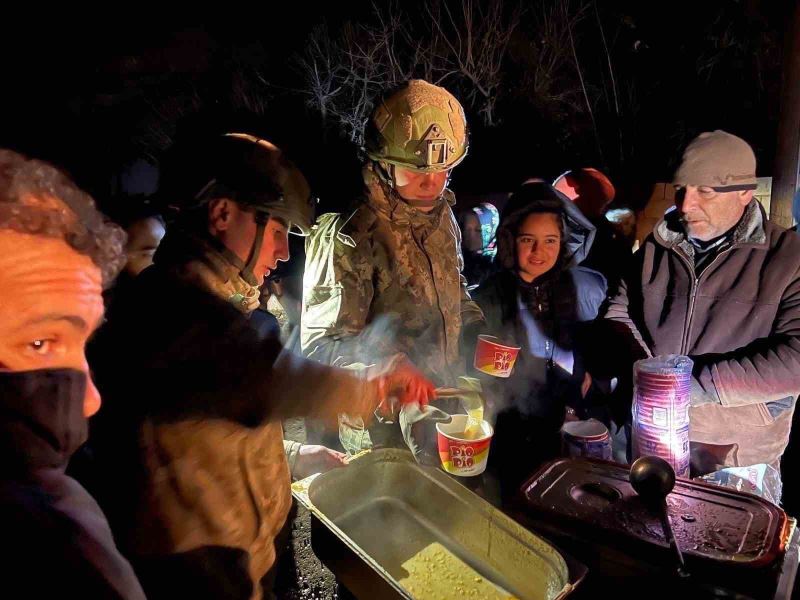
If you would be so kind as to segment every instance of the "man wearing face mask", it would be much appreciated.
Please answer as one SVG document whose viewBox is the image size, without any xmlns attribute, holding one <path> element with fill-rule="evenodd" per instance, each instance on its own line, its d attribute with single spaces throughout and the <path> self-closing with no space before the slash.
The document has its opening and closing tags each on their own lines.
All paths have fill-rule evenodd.
<svg viewBox="0 0 800 600">
<path fill-rule="evenodd" d="M 64 472 L 71 455 L 87 439 L 87 418 L 97 412 L 101 400 L 88 371 L 85 350 L 86 341 L 103 319 L 102 287 L 108 286 L 124 263 L 124 232 L 107 222 L 96 209 L 92 199 L 52 166 L 0 149 L 0 456 L 0 528 L 8 551 L 3 560 L 3 587 L 29 597 L 145 598 L 130 564 L 118 553 L 106 519 L 92 497 Z"/>
<path fill-rule="evenodd" d="M 769 221 L 753 193 L 756 188 L 756 163 L 753 151 L 744 140 L 720 130 L 701 134 L 689 144 L 673 180 L 676 187 L 676 208 L 665 215 L 634 257 L 634 264 L 605 314 L 606 324 L 618 329 L 631 352 L 617 374 L 631 373 L 631 361 L 650 355 L 685 354 L 694 361 L 690 422 L 692 471 L 696 476 L 719 468 L 766 463 L 778 468 L 789 438 L 792 416 L 800 389 L 800 238 Z M 622 348 L 619 353 L 605 345 L 602 350 L 609 356 L 622 356 Z"/>
<path fill-rule="evenodd" d="M 482 313 L 469 296 L 463 276 L 460 231 L 452 210 L 455 199 L 447 184 L 451 171 L 465 158 L 468 148 L 466 120 L 462 106 L 449 91 L 421 80 L 412 80 L 380 103 L 369 120 L 365 136 L 368 161 L 363 169 L 364 199 L 352 213 L 322 215 L 307 244 L 301 339 L 304 354 L 318 361 L 344 366 L 370 363 L 401 351 L 438 385 L 453 385 L 465 369 L 460 354 L 460 339 L 465 329 L 483 321 Z M 377 443 L 397 443 L 397 430 L 379 424 L 367 431 L 362 420 L 349 414 L 340 416 L 340 438 L 345 449 L 352 454 Z"/>
<path fill-rule="evenodd" d="M 425 403 L 433 387 L 412 367 L 393 361 L 388 367 L 358 376 L 352 372 L 321 365 L 283 351 L 278 337 L 253 322 L 264 278 L 289 256 L 287 232 L 308 233 L 314 204 L 303 174 L 272 143 L 247 134 L 231 133 L 203 141 L 182 155 L 162 189 L 178 212 L 154 257 L 154 263 L 137 277 L 98 336 L 92 357 L 99 387 L 108 398 L 106 421 L 96 440 L 97 460 L 105 460 L 105 504 L 118 543 L 129 555 L 149 597 L 256 598 L 271 594 L 277 546 L 291 504 L 289 463 L 284 449 L 281 419 L 300 416 L 335 419 L 337 412 L 350 411 L 368 418 L 388 398 Z M 325 456 L 306 457 L 301 449 L 289 460 L 322 466 Z"/>
</svg>

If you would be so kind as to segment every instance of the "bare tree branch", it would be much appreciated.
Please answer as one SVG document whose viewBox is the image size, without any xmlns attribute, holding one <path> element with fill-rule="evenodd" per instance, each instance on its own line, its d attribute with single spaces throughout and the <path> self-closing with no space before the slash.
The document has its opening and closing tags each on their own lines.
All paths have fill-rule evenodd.
<svg viewBox="0 0 800 600">
<path fill-rule="evenodd" d="M 491 0 L 486 7 L 471 0 L 461 0 L 456 11 L 440 0 L 425 0 L 424 9 L 428 19 L 410 20 L 394 1 L 384 8 L 375 3 L 371 20 L 366 23 L 346 24 L 334 42 L 326 28 L 313 30 L 305 55 L 297 62 L 303 74 L 307 106 L 318 112 L 326 125 L 336 121 L 350 140 L 361 143 L 363 135 L 363 125 L 380 95 L 410 79 L 420 77 L 438 84 L 445 84 L 468 105 L 480 113 L 488 126 L 496 123 L 495 108 L 502 87 L 503 65 L 509 40 L 519 21 L 519 9 L 512 10 L 506 18 L 503 0 Z"/>
<path fill-rule="evenodd" d="M 586 85 L 580 65 L 574 38 L 572 23 L 568 19 L 568 33 L 570 42 L 570 46 L 572 53 L 577 73 L 580 81 L 581 87 L 591 121 L 599 154 L 603 157 L 603 150 L 591 102 L 588 94 Z M 570 4 L 566 2 L 562 5 L 566 7 Z"/>
</svg>

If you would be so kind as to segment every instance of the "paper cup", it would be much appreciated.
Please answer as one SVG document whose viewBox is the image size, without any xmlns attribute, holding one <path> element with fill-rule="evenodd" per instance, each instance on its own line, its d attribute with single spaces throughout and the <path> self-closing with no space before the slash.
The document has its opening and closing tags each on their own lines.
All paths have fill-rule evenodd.
<svg viewBox="0 0 800 600">
<path fill-rule="evenodd" d="M 562 451 L 565 456 L 574 457 L 592 457 L 607 460 L 612 460 L 612 449 L 609 431 L 604 424 L 594 418 L 586 421 L 574 421 L 565 423 L 562 428 Z"/>
<path fill-rule="evenodd" d="M 520 347 L 509 346 L 499 343 L 498 338 L 487 335 L 479 335 L 474 360 L 474 367 L 478 370 L 493 376 L 503 378 L 508 378 L 511 374 L 520 349 Z"/>
<path fill-rule="evenodd" d="M 467 440 L 462 437 L 467 425 L 467 415 L 452 415 L 452 420 L 448 423 L 436 423 L 437 439 L 439 454 L 443 469 L 447 472 L 459 476 L 475 476 L 484 472 L 487 464 L 489 450 L 493 429 L 491 425 L 485 420 L 481 422 L 481 436 L 476 439 Z"/>
</svg>

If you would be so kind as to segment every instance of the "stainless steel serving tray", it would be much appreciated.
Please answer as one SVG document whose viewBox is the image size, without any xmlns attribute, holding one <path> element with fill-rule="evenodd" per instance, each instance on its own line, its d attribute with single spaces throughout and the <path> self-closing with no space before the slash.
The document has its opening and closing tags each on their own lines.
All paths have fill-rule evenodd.
<svg viewBox="0 0 800 600">
<path fill-rule="evenodd" d="M 349 589 L 360 597 L 429 598 L 484 598 L 493 597 L 543 600 L 560 599 L 569 594 L 585 573 L 585 569 L 570 569 L 566 560 L 552 545 L 523 527 L 438 469 L 418 465 L 407 450 L 379 449 L 357 458 L 349 466 L 295 483 L 292 492 L 319 522 L 312 535 L 315 551 Z"/>
</svg>

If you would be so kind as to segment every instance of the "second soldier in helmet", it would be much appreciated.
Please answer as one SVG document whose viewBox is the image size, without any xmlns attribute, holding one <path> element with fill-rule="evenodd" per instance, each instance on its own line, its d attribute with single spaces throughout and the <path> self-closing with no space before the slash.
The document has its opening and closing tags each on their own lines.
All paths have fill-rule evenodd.
<svg viewBox="0 0 800 600">
<path fill-rule="evenodd" d="M 259 598 L 269 596 L 279 536 L 290 508 L 290 460 L 297 466 L 302 456 L 286 456 L 280 422 L 286 417 L 309 415 L 319 418 L 346 410 L 368 417 L 388 397 L 424 402 L 433 388 L 414 367 L 395 360 L 384 373 L 366 373 L 367 377 L 315 363 L 283 351 L 278 340 L 253 323 L 263 278 L 288 256 L 288 231 L 308 232 L 313 217 L 310 190 L 301 172 L 271 143 L 246 134 L 229 134 L 202 140 L 171 168 L 177 185 L 162 187 L 178 214 L 155 255 L 154 264 L 137 277 L 96 340 L 93 364 L 99 387 L 107 400 L 103 426 L 95 437 L 104 489 L 98 493 L 120 547 L 129 555 L 148 597 Z"/>
<path fill-rule="evenodd" d="M 462 106 L 447 90 L 420 80 L 412 80 L 380 103 L 368 123 L 365 137 L 368 160 L 363 168 L 364 197 L 355 209 L 347 213 L 322 215 L 307 244 L 301 338 L 305 355 L 326 363 L 345 366 L 370 364 L 398 352 L 406 353 L 410 360 L 438 385 L 454 385 L 465 368 L 459 345 L 465 328 L 483 323 L 482 313 L 469 296 L 463 276 L 460 231 L 451 208 L 456 199 L 447 186 L 452 170 L 465 158 L 468 149 L 467 126 Z M 375 444 L 396 442 L 400 436 L 388 435 L 386 426 L 367 428 L 359 417 L 340 415 L 340 438 L 345 449 L 352 454 Z"/>
</svg>

